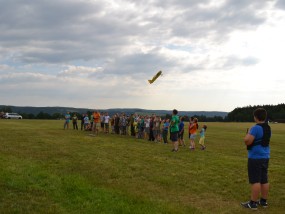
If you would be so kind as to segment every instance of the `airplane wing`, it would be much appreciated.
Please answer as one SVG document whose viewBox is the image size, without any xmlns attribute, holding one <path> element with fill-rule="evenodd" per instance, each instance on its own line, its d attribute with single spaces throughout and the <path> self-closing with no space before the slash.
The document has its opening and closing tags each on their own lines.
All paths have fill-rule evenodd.
<svg viewBox="0 0 285 214">
<path fill-rule="evenodd" d="M 162 75 L 162 71 L 160 71 L 150 80 L 147 81 L 151 84 L 161 75 Z"/>
</svg>

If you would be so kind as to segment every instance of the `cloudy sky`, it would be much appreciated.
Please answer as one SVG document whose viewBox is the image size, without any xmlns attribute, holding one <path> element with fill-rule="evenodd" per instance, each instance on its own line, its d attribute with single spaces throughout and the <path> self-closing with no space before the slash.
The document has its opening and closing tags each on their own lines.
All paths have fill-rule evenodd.
<svg viewBox="0 0 285 214">
<path fill-rule="evenodd" d="M 0 104 L 22 106 L 57 106 L 107 109 L 112 108 L 129 108 L 162 109 L 169 110 L 175 108 L 179 110 L 231 111 L 235 108 L 249 105 L 285 103 L 285 92 L 284 56 L 285 46 L 285 0 L 279 0 L 135 0 L 0 0 Z M 163 70 L 163 75 L 151 86 L 147 81 L 159 70 Z"/>
</svg>

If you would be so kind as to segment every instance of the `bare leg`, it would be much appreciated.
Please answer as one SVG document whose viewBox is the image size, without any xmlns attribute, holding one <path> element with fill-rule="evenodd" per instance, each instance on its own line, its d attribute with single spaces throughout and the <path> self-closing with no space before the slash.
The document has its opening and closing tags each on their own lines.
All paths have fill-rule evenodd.
<svg viewBox="0 0 285 214">
<path fill-rule="evenodd" d="M 267 184 L 261 184 L 261 196 L 263 199 L 267 199 L 268 197 L 269 187 L 269 183 L 265 183 Z"/>
<path fill-rule="evenodd" d="M 251 185 L 251 200 L 254 201 L 258 201 L 259 196 L 261 188 L 261 184 L 259 183 L 255 183 Z"/>
</svg>

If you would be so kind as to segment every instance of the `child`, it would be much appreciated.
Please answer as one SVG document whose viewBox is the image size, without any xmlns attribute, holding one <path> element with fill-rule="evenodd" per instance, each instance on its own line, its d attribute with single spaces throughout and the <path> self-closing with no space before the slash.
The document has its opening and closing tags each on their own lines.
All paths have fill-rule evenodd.
<svg viewBox="0 0 285 214">
<path fill-rule="evenodd" d="M 87 128 L 89 124 L 89 119 L 88 114 L 85 114 L 84 121 L 84 130 L 87 130 Z M 91 125 L 91 124 L 90 123 L 90 125 Z"/>
<path fill-rule="evenodd" d="M 244 141 L 247 146 L 248 154 L 248 164 L 247 162 L 249 183 L 251 184 L 251 194 L 250 201 L 245 202 L 240 204 L 244 207 L 254 210 L 257 210 L 257 207 L 260 206 L 264 208 L 268 207 L 267 201 L 269 189 L 268 174 L 268 168 L 270 156 L 270 147 L 271 129 L 266 121 L 267 117 L 267 113 L 265 109 L 261 108 L 257 108 L 253 113 L 254 120 L 256 123 L 249 131 L 245 136 Z"/>
<path fill-rule="evenodd" d="M 184 126 L 183 117 L 180 117 L 179 130 L 178 137 L 179 141 L 179 145 L 182 146 L 186 147 L 184 146 L 186 146 L 184 140 Z"/>
<path fill-rule="evenodd" d="M 138 138 L 138 123 L 136 118 L 133 123 L 135 135 L 136 138 Z"/>
<path fill-rule="evenodd" d="M 205 150 L 206 148 L 205 144 L 204 146 L 205 134 L 207 127 L 208 126 L 204 125 L 203 126 L 200 132 L 200 136 L 199 143 L 201 146 L 201 150 Z"/>
<path fill-rule="evenodd" d="M 169 126 L 170 124 L 169 123 L 169 119 L 165 119 L 163 123 L 163 129 L 162 134 L 163 132 L 163 138 L 164 144 L 168 144 L 168 142 L 167 138 Z"/>
<path fill-rule="evenodd" d="M 199 119 L 195 118 L 194 117 L 193 122 L 190 126 L 189 128 L 190 142 L 190 150 L 195 150 L 195 140 L 197 132 L 198 126 L 198 120 Z"/>
</svg>

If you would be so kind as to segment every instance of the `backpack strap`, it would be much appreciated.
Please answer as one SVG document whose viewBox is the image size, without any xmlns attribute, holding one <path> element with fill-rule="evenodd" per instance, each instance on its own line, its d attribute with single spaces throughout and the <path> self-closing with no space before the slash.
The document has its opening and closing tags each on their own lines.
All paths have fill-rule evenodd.
<svg viewBox="0 0 285 214">
<path fill-rule="evenodd" d="M 254 140 L 254 141 L 251 145 L 247 146 L 247 150 L 249 150 L 253 147 L 259 145 L 263 146 L 264 147 L 268 147 L 270 142 L 271 132 L 271 127 L 267 124 L 269 123 L 262 123 L 258 124 L 255 124 L 262 127 L 263 131 L 263 136 L 262 138 L 258 140 Z"/>
</svg>

